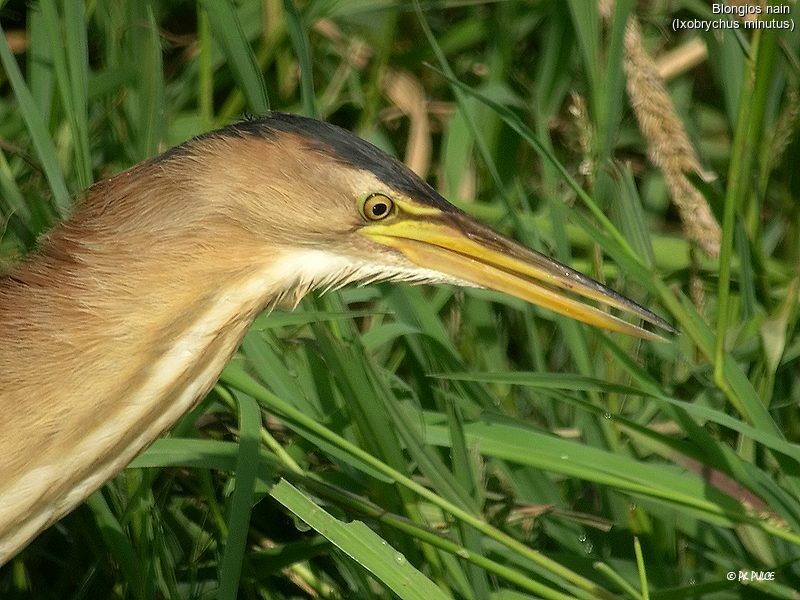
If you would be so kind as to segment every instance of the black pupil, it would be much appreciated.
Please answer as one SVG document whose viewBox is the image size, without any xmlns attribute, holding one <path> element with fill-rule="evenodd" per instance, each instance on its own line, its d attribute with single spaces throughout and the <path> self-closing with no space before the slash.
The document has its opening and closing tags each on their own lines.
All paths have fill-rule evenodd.
<svg viewBox="0 0 800 600">
<path fill-rule="evenodd" d="M 374 216 L 382 216 L 387 212 L 388 208 L 387 204 L 379 202 L 372 205 L 371 211 Z"/>
</svg>

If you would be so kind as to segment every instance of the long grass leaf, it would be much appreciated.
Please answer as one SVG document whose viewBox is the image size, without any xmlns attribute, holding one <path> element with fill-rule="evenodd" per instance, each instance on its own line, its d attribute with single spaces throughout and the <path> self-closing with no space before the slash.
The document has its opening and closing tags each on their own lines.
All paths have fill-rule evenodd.
<svg viewBox="0 0 800 600">
<path fill-rule="evenodd" d="M 5 33 L 0 27 L 0 60 L 10 83 L 18 100 L 19 109 L 30 133 L 32 142 L 38 154 L 52 193 L 55 207 L 58 214 L 64 216 L 68 215 L 71 206 L 70 197 L 57 157 L 56 150 L 45 124 L 37 109 L 37 105 L 24 81 L 23 77 L 7 43 Z"/>
<path fill-rule="evenodd" d="M 245 96 L 249 110 L 258 115 L 266 114 L 269 110 L 269 102 L 264 81 L 251 47 L 245 36 L 231 0 L 202 0 L 202 4 L 209 16 L 211 23 L 212 31 L 222 50 L 237 82 Z"/>
<path fill-rule="evenodd" d="M 237 457 L 235 486 L 231 502 L 226 543 L 221 565 L 220 586 L 217 597 L 221 600 L 232 600 L 236 599 L 248 534 L 254 486 L 258 468 L 258 458 L 260 442 L 261 416 L 260 409 L 255 400 L 243 394 L 238 394 L 239 415 L 239 452 Z"/>
<path fill-rule="evenodd" d="M 318 114 L 317 110 L 313 74 L 313 64 L 308 36 L 303 18 L 293 0 L 283 0 L 286 17 L 286 27 L 297 57 L 300 69 L 301 97 L 305 114 L 312 117 Z"/>
<path fill-rule="evenodd" d="M 288 482 L 283 480 L 273 487 L 271 495 L 304 521 L 377 578 L 404 600 L 445 600 L 449 598 L 438 587 L 409 563 L 403 555 L 389 545 L 363 523 L 357 521 L 346 524 L 334 518 Z"/>
</svg>

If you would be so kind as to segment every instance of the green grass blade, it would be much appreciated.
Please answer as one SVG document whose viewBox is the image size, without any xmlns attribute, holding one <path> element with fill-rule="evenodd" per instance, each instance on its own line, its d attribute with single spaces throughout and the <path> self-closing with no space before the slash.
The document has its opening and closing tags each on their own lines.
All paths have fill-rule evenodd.
<svg viewBox="0 0 800 600">
<path fill-rule="evenodd" d="M 303 19 L 293 0 L 283 0 L 287 30 L 296 54 L 300 69 L 301 95 L 304 114 L 314 117 L 318 115 L 313 76 L 313 64 L 309 40 Z"/>
<path fill-rule="evenodd" d="M 724 426 L 764 445 L 800 463 L 800 447 L 768 432 L 754 427 L 722 412 L 709 407 L 690 403 L 669 397 L 658 391 L 638 389 L 630 386 L 610 383 L 598 378 L 584 376 L 580 374 L 558 373 L 512 372 L 514 373 L 452 373 L 435 375 L 437 377 L 458 380 L 475 381 L 521 385 L 543 389 L 597 392 L 644 396 L 678 407 L 703 422 L 711 422 Z"/>
<path fill-rule="evenodd" d="M 494 110 L 503 120 L 508 125 L 518 133 L 544 158 L 555 168 L 603 227 L 604 231 L 631 257 L 635 257 L 635 253 L 628 243 L 592 198 L 588 195 L 564 166 L 523 122 L 513 111 L 486 96 L 445 73 L 441 72 L 442 76 L 446 78 L 450 83 L 468 95 L 474 97 Z"/>
<path fill-rule="evenodd" d="M 26 85 L 6 40 L 5 32 L 0 27 L 0 60 L 17 99 L 19 110 L 25 122 L 47 178 L 53 197 L 54 205 L 58 214 L 65 217 L 69 212 L 71 204 L 70 197 L 57 157 L 56 150 L 45 124 L 37 109 L 37 105 Z"/>
<path fill-rule="evenodd" d="M 87 503 L 91 510 L 102 536 L 112 553 L 120 568 L 123 572 L 134 597 L 143 597 L 144 583 L 143 575 L 136 552 L 132 545 L 131 541 L 124 531 L 122 526 L 114 514 L 100 491 L 97 491 L 87 499 Z"/>
<path fill-rule="evenodd" d="M 772 64 L 775 58 L 778 35 L 772 29 L 756 30 L 753 41 L 757 58 L 746 62 L 746 73 L 742 84 L 725 199 L 720 254 L 720 266 L 718 288 L 719 302 L 714 352 L 715 380 L 722 390 L 726 392 L 734 406 L 748 418 L 752 418 L 749 411 L 726 377 L 725 364 L 727 349 L 725 345 L 726 333 L 733 318 L 729 303 L 731 266 L 736 216 L 750 187 L 749 183 L 764 117 L 766 101 L 773 77 Z"/>
<path fill-rule="evenodd" d="M 142 68 L 139 73 L 138 116 L 142 125 L 139 130 L 140 140 L 140 150 L 145 158 L 151 156 L 161 150 L 160 145 L 164 137 L 166 115 L 164 111 L 164 71 L 162 61 L 162 48 L 157 24 L 152 6 L 147 5 L 145 15 L 147 26 L 144 30 L 140 30 L 134 38 L 135 45 L 132 49 L 142 63 Z"/>
<path fill-rule="evenodd" d="M 395 550 L 364 524 L 357 521 L 346 524 L 339 521 L 326 512 L 318 505 L 285 480 L 281 480 L 270 492 L 272 496 L 306 523 L 313 528 L 360 565 L 371 573 L 404 600 L 448 600 L 447 596 L 431 581 L 410 564 L 402 554 Z"/>
<path fill-rule="evenodd" d="M 30 41 L 30 54 L 27 63 L 27 78 L 32 96 L 37 104 L 43 121 L 47 123 L 51 114 L 55 85 L 53 70 L 53 60 L 52 53 L 55 47 L 48 42 L 50 40 L 41 7 L 37 6 L 28 16 Z"/>
<path fill-rule="evenodd" d="M 127 468 L 150 468 L 174 466 L 181 466 L 202 469 L 229 470 L 235 470 L 237 458 L 239 454 L 239 447 L 236 443 L 211 440 L 176 438 L 164 438 L 157 440 L 144 452 L 138 456 L 129 464 Z"/>
<path fill-rule="evenodd" d="M 328 429 L 267 391 L 245 375 L 228 368 L 223 374 L 222 379 L 233 387 L 256 398 L 268 410 L 276 412 L 307 431 L 351 454 L 354 458 L 455 516 L 486 535 L 496 540 L 523 558 L 590 594 L 600 598 L 610 598 L 608 592 L 590 580 L 576 573 L 521 543 L 507 534 L 498 530 L 424 487 Z M 562 597 L 554 591 L 551 595 L 545 597 L 557 598 Z"/>
<path fill-rule="evenodd" d="M 66 50 L 67 94 L 70 98 L 71 120 L 75 146 L 76 169 L 80 186 L 83 190 L 93 183 L 92 165 L 89 140 L 88 108 L 87 104 L 89 73 L 89 58 L 85 6 L 83 2 L 65 2 L 64 7 L 64 45 Z"/>
<path fill-rule="evenodd" d="M 749 523 L 800 547 L 800 536 L 747 514 L 741 505 L 730 497 L 707 486 L 700 478 L 659 465 L 643 464 L 629 458 L 521 427 L 487 420 L 483 423 L 474 423 L 466 428 L 468 439 L 479 446 L 485 455 L 607 485 L 647 498 L 677 506 L 711 523 L 731 527 L 736 523 Z M 447 446 L 450 442 L 445 427 L 430 426 L 425 430 L 428 443 Z"/>
<path fill-rule="evenodd" d="M 634 538 L 634 544 L 636 560 L 642 592 L 642 600 L 649 600 L 650 597 L 647 576 L 645 568 L 641 545 L 641 544 L 638 538 Z"/>
<path fill-rule="evenodd" d="M 269 102 L 264 81 L 251 47 L 245 36 L 231 0 L 202 0 L 202 4 L 209 16 L 211 23 L 212 31 L 224 54 L 236 80 L 246 98 L 248 109 L 257 115 L 266 114 L 269 110 Z"/>
<path fill-rule="evenodd" d="M 237 595 L 248 533 L 254 486 L 258 469 L 258 459 L 260 443 L 261 415 L 259 406 L 255 400 L 243 394 L 237 394 L 239 409 L 239 451 L 236 463 L 235 486 L 231 501 L 227 536 L 223 558 L 221 563 L 220 586 L 217 597 L 221 600 L 234 600 Z"/>
</svg>

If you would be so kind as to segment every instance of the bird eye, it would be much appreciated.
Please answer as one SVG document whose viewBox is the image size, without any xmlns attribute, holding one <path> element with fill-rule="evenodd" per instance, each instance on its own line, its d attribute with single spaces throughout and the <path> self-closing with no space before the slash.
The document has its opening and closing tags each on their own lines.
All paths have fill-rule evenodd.
<svg viewBox="0 0 800 600">
<path fill-rule="evenodd" d="M 367 197 L 364 202 L 362 211 L 364 215 L 368 220 L 375 221 L 383 219 L 387 217 L 392 212 L 394 205 L 393 201 L 388 197 L 379 193 L 374 193 Z"/>
</svg>

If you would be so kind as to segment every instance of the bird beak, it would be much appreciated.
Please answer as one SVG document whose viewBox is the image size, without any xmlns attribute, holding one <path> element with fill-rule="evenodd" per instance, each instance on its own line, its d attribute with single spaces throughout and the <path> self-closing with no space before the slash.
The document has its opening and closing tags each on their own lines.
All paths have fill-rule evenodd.
<svg viewBox="0 0 800 600">
<path fill-rule="evenodd" d="M 538 252 L 529 249 L 479 224 L 461 212 L 451 213 L 425 208 L 423 218 L 396 218 L 370 224 L 362 228 L 361 232 L 374 241 L 398 250 L 416 265 L 443 273 L 478 286 L 503 292 L 588 324 L 646 339 L 665 341 L 663 337 L 573 297 L 569 293 L 589 299 L 638 317 L 669 332 L 674 332 L 673 328 L 660 317 L 600 283 Z"/>
</svg>

